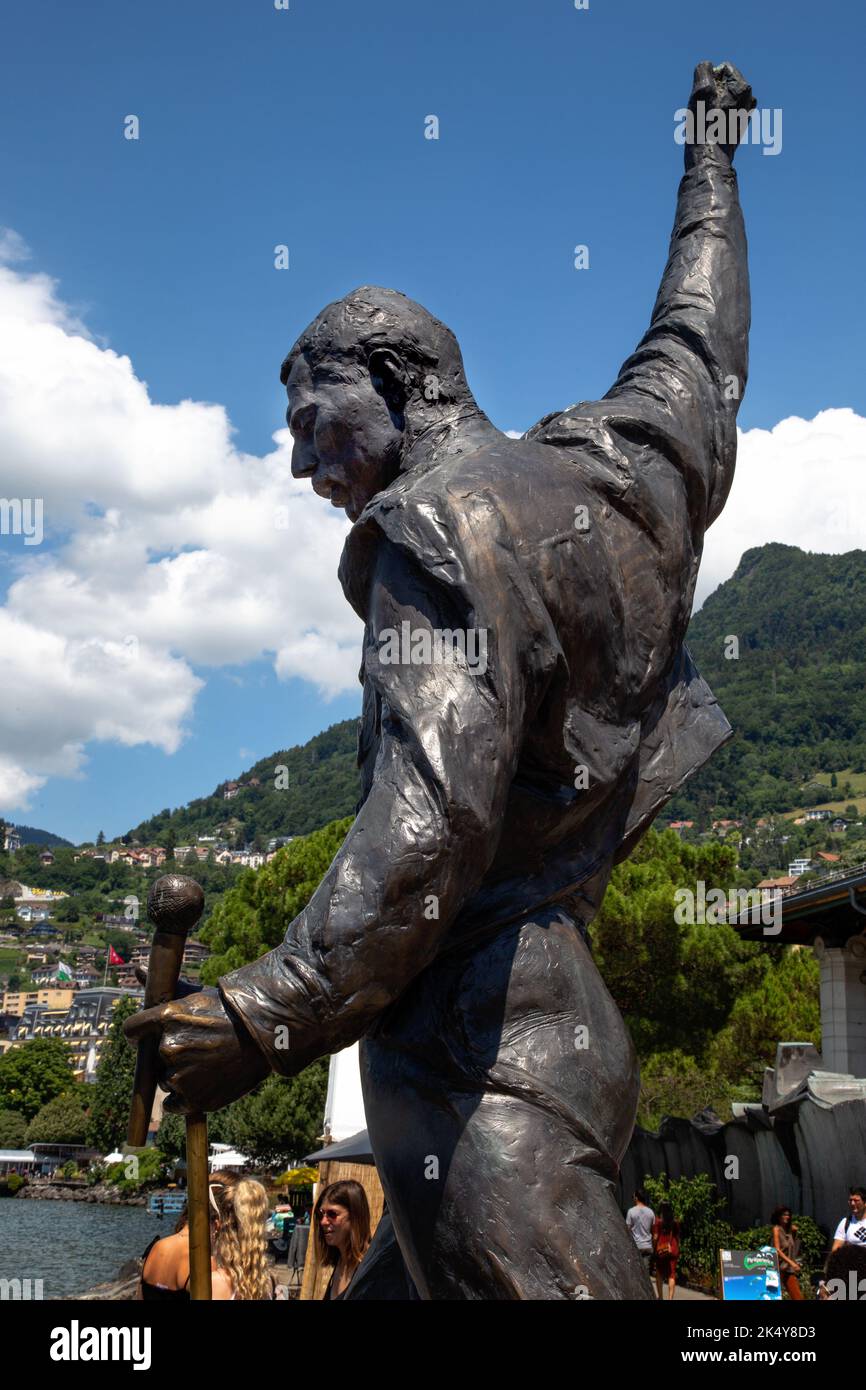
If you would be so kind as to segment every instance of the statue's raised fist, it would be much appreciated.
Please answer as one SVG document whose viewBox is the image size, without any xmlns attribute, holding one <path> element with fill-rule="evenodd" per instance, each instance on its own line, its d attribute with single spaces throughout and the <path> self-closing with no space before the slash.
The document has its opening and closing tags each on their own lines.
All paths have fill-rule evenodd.
<svg viewBox="0 0 866 1390">
<path fill-rule="evenodd" d="M 711 147 L 723 153 L 731 161 L 737 147 L 747 136 L 749 117 L 756 104 L 750 85 L 734 65 L 726 62 L 715 66 L 707 60 L 698 64 L 695 70 L 688 110 L 690 117 L 685 133 L 685 147 L 686 167 L 690 168 L 701 151 Z"/>
</svg>

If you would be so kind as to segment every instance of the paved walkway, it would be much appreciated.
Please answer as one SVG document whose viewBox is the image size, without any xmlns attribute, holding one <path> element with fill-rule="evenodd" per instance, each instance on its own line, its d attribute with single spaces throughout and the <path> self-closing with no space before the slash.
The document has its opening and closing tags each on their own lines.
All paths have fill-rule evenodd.
<svg viewBox="0 0 866 1390">
<path fill-rule="evenodd" d="M 683 1286 L 677 1285 L 675 1293 L 675 1297 L 674 1301 L 686 1300 L 687 1301 L 718 1301 L 712 1296 Z M 668 1301 L 666 1289 L 664 1301 Z"/>
</svg>

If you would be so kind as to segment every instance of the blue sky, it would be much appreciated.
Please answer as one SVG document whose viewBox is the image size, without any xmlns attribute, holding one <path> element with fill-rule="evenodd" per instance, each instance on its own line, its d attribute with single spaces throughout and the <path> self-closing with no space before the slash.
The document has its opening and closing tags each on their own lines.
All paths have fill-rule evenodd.
<svg viewBox="0 0 866 1390">
<path fill-rule="evenodd" d="M 750 245 L 753 298 L 751 380 L 739 422 L 745 431 L 768 431 L 788 417 L 864 408 L 862 100 L 863 9 L 855 4 L 733 0 L 707 7 L 680 0 L 592 0 L 584 13 L 569 0 L 442 0 L 434 6 L 395 0 L 292 0 L 287 12 L 267 0 L 151 0 L 145 5 L 9 1 L 0 87 L 0 220 L 31 248 L 21 273 L 45 272 L 100 346 L 128 356 L 154 402 L 171 405 L 187 399 L 224 406 L 240 452 L 267 456 L 286 409 L 277 369 L 287 347 L 322 306 L 360 283 L 390 284 L 423 303 L 456 330 L 478 401 L 502 429 L 525 429 L 548 410 L 602 394 L 646 326 L 664 260 L 683 154 L 673 141 L 674 111 L 686 103 L 695 62 L 731 58 L 750 79 L 760 105 L 783 110 L 783 145 L 777 157 L 746 147 L 737 160 Z M 172 752 L 146 741 L 130 748 L 109 737 L 84 738 L 84 758 L 73 777 L 43 771 L 24 808 L 0 811 L 77 839 L 122 832 L 153 811 L 207 792 L 254 760 L 357 712 L 358 696 L 347 689 L 326 701 L 314 680 L 276 677 L 269 653 L 233 662 L 187 660 L 202 684 L 182 723 L 187 735 Z M 7 537 L 0 539 L 0 593 L 32 558 Z M 68 524 L 47 539 L 39 564 L 70 538 Z M 590 246 L 590 270 L 572 268 L 576 243 Z M 127 114 L 140 117 L 140 140 L 122 138 Z M 290 270 L 273 269 L 276 244 L 289 246 Z M 424 139 L 425 116 L 439 117 L 439 140 Z M 303 585 L 286 603 L 303 604 Z"/>
</svg>

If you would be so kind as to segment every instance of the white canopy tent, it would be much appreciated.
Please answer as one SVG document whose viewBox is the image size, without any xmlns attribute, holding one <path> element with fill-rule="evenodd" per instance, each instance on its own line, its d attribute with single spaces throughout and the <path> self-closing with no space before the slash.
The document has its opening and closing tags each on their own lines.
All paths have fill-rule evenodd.
<svg viewBox="0 0 866 1390">
<path fill-rule="evenodd" d="M 331 1056 L 324 1122 L 325 1139 L 337 1143 L 367 1128 L 362 1094 L 359 1064 L 359 1043 Z"/>
<path fill-rule="evenodd" d="M 208 1162 L 210 1170 L 238 1167 L 247 1167 L 251 1165 L 251 1161 L 249 1157 L 233 1149 L 228 1144 L 212 1143 Z"/>
</svg>

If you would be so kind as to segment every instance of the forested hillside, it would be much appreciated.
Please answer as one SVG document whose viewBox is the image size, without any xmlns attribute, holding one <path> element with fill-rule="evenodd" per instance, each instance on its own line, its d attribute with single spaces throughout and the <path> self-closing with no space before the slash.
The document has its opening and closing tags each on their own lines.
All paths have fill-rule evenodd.
<svg viewBox="0 0 866 1390">
<path fill-rule="evenodd" d="M 754 816 L 827 801 L 829 774 L 846 768 L 856 774 L 866 773 L 866 551 L 854 551 L 841 555 L 810 554 L 794 547 L 774 543 L 745 552 L 734 575 L 714 592 L 691 622 L 687 640 L 699 669 L 712 688 L 734 730 L 734 737 L 689 784 L 671 806 L 671 813 L 706 820 L 711 811 L 719 816 Z"/>
<path fill-rule="evenodd" d="M 191 801 L 187 806 L 172 811 L 167 808 L 130 831 L 131 841 L 165 846 L 194 843 L 198 836 L 217 834 L 242 845 L 275 837 L 301 835 L 354 812 L 360 795 L 356 762 L 357 720 L 347 720 L 330 727 L 303 745 L 276 752 L 255 764 L 234 783 L 221 783 L 210 796 Z"/>
</svg>

